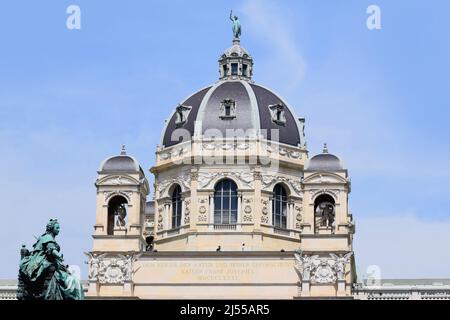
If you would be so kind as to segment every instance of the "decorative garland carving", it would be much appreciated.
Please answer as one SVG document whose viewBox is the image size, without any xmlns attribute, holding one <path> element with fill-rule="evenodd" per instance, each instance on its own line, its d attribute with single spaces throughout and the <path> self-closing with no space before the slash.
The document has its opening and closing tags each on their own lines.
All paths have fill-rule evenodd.
<svg viewBox="0 0 450 320">
<path fill-rule="evenodd" d="M 318 195 L 323 194 L 329 193 L 333 195 L 335 199 L 339 199 L 338 198 L 340 194 L 340 190 L 336 189 L 330 189 L 325 188 L 321 189 L 312 189 L 309 191 L 312 199 L 316 198 Z"/>
<path fill-rule="evenodd" d="M 251 172 L 247 171 L 237 171 L 233 172 L 215 172 L 211 173 L 205 172 L 199 172 L 199 188 L 205 188 L 209 187 L 212 182 L 218 178 L 233 177 L 239 180 L 244 183 L 248 187 L 253 188 L 254 176 Z"/>
<path fill-rule="evenodd" d="M 97 181 L 98 186 L 99 185 L 138 185 L 140 181 L 135 180 L 134 178 L 121 176 L 122 175 L 117 175 L 119 176 L 108 176 L 101 179 Z"/>
<path fill-rule="evenodd" d="M 269 175 L 264 175 L 262 179 L 263 189 L 267 189 L 271 187 L 274 184 L 278 182 L 284 182 L 291 186 L 297 195 L 301 195 L 302 193 L 302 188 L 301 181 L 300 179 L 288 178 L 283 176 Z"/>
<path fill-rule="evenodd" d="M 191 203 L 190 199 L 186 200 L 185 201 L 185 211 L 184 224 L 186 224 L 186 225 L 190 223 L 190 201 Z"/>
<path fill-rule="evenodd" d="M 176 184 L 182 186 L 183 191 L 190 190 L 191 174 L 189 173 L 184 173 L 183 175 L 175 177 L 176 178 L 169 178 L 165 180 L 159 182 L 157 185 L 160 196 L 161 196 L 166 193 L 167 190 L 171 185 Z"/>
<path fill-rule="evenodd" d="M 296 263 L 295 268 L 300 272 L 303 281 L 311 281 L 311 283 L 326 284 L 330 284 L 334 283 L 338 280 L 345 281 L 346 267 L 353 253 L 352 251 L 344 255 L 337 255 L 331 252 L 328 257 L 321 257 L 318 255 L 309 256 L 305 254 L 304 256 L 300 250 L 295 253 Z"/>
<path fill-rule="evenodd" d="M 267 152 L 277 154 L 293 159 L 301 159 L 302 157 L 302 153 L 298 151 L 297 151 L 282 147 L 281 146 L 277 148 L 276 147 L 269 144 L 267 144 L 266 147 Z"/>
<path fill-rule="evenodd" d="M 180 147 L 176 148 L 166 151 L 161 152 L 160 155 L 161 159 L 163 160 L 167 160 L 172 158 L 179 157 L 188 152 L 190 146 L 188 147 Z"/>
<path fill-rule="evenodd" d="M 203 150 L 211 151 L 216 150 L 221 150 L 225 151 L 232 150 L 247 150 L 251 147 L 249 143 L 240 142 L 242 143 L 237 142 L 229 143 L 216 143 L 212 142 L 210 143 L 203 143 Z"/>
<path fill-rule="evenodd" d="M 133 193 L 132 191 L 124 191 L 120 190 L 122 191 L 105 191 L 103 192 L 104 196 L 104 203 L 107 204 L 112 197 L 115 196 L 121 196 L 125 197 L 129 204 L 131 201 L 131 197 Z"/>
<path fill-rule="evenodd" d="M 119 254 L 106 258 L 107 254 L 103 254 L 99 255 L 94 253 L 88 253 L 89 259 L 87 263 L 89 266 L 89 280 L 97 281 L 102 284 L 122 284 L 126 282 L 131 281 L 132 277 L 134 260 L 135 262 L 139 255 L 131 254 L 124 254 L 126 255 Z"/>
</svg>

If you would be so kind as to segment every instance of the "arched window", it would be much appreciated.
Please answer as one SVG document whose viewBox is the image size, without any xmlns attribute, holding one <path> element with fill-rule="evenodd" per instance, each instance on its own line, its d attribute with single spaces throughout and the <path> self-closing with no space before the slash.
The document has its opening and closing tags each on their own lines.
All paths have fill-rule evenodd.
<svg viewBox="0 0 450 320">
<path fill-rule="evenodd" d="M 277 184 L 274 189 L 274 192 L 272 204 L 272 222 L 275 227 L 285 229 L 287 228 L 287 193 L 285 189 L 281 184 Z"/>
<path fill-rule="evenodd" d="M 238 202 L 237 185 L 231 180 L 227 179 L 221 181 L 217 184 L 215 188 L 214 199 L 214 224 L 237 224 L 237 206 Z"/>
<path fill-rule="evenodd" d="M 121 229 L 125 228 L 126 223 L 125 219 L 127 214 L 127 200 L 122 196 L 115 196 L 108 202 L 108 216 L 107 235 L 114 235 L 114 229 Z"/>
<path fill-rule="evenodd" d="M 174 189 L 172 193 L 172 228 L 177 228 L 181 226 L 182 210 L 181 188 L 178 184 Z"/>
</svg>

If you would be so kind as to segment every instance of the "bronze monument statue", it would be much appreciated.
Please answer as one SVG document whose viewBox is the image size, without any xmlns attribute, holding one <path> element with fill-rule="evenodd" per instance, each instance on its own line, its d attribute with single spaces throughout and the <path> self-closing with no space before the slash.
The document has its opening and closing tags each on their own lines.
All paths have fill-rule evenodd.
<svg viewBox="0 0 450 320">
<path fill-rule="evenodd" d="M 241 25 L 239 20 L 237 16 L 233 16 L 232 10 L 231 9 L 230 15 L 230 19 L 233 23 L 233 31 L 234 37 L 235 39 L 239 39 L 241 35 Z"/>
<path fill-rule="evenodd" d="M 56 219 L 51 219 L 46 226 L 46 232 L 38 238 L 31 252 L 23 245 L 21 251 L 21 259 L 19 269 L 19 280 L 17 296 L 19 300 L 80 300 L 84 299 L 84 292 L 80 280 L 71 274 L 64 262 L 60 247 L 54 238 L 59 234 L 60 226 Z"/>
</svg>

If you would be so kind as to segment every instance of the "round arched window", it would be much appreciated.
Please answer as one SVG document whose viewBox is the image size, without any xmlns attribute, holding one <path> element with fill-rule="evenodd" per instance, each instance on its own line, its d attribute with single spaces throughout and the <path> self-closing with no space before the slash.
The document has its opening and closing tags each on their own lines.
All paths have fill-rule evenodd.
<svg viewBox="0 0 450 320">
<path fill-rule="evenodd" d="M 272 217 L 273 225 L 278 228 L 287 229 L 287 193 L 285 189 L 281 184 L 277 184 L 274 189 L 274 192 L 272 204 Z"/>
<path fill-rule="evenodd" d="M 178 184 L 174 189 L 172 193 L 172 228 L 177 228 L 181 226 L 182 210 L 181 188 Z"/>
<path fill-rule="evenodd" d="M 238 202 L 237 185 L 231 180 L 227 179 L 221 181 L 217 184 L 215 188 L 214 199 L 214 224 L 237 224 L 237 206 Z"/>
</svg>

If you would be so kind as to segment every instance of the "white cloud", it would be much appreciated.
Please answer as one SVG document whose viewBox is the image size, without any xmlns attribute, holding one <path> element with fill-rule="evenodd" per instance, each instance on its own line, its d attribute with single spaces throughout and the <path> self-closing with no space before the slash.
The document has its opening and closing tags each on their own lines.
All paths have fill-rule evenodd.
<svg viewBox="0 0 450 320">
<path fill-rule="evenodd" d="M 423 221 L 411 214 L 406 214 L 401 216 L 397 215 L 384 215 L 377 217 L 360 218 L 356 223 L 356 232 L 354 242 L 354 246 L 359 279 L 363 278 L 363 274 L 369 265 L 378 265 L 381 270 L 381 277 L 387 279 L 396 279 L 439 278 L 450 278 L 450 256 L 448 252 L 448 243 L 450 243 L 450 221 Z"/>
<path fill-rule="evenodd" d="M 262 0 L 264 1 L 246 1 L 241 9 L 249 24 L 243 27 L 247 29 L 258 38 L 263 39 L 264 43 L 267 47 L 268 59 L 264 62 L 261 56 L 259 59 L 260 65 L 266 70 L 258 70 L 258 74 L 262 74 L 262 78 L 268 78 L 275 72 L 279 86 L 287 90 L 295 88 L 302 80 L 305 74 L 306 64 L 304 59 L 297 45 L 298 41 L 294 40 L 293 36 L 294 32 L 288 21 L 289 14 L 282 9 L 277 3 L 270 1 Z M 276 17 L 284 17 L 280 20 Z M 268 76 L 264 76 L 265 72 Z"/>
</svg>

